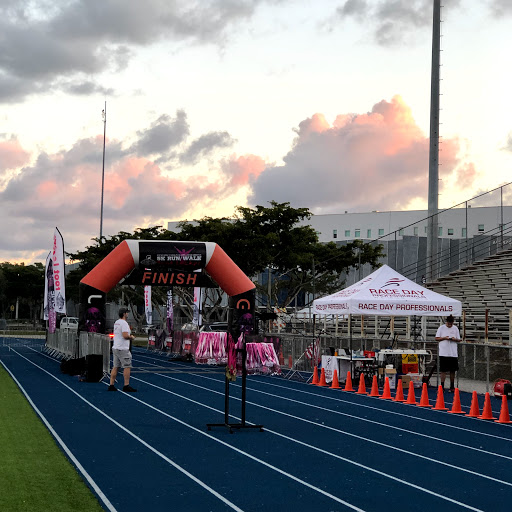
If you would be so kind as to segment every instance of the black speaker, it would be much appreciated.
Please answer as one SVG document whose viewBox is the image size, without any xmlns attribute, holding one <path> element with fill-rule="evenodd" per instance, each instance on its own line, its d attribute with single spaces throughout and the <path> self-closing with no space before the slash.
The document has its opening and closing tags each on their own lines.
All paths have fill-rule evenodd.
<svg viewBox="0 0 512 512">
<path fill-rule="evenodd" d="M 63 360 L 60 364 L 60 372 L 71 375 L 81 375 L 85 371 L 86 365 L 86 357 L 80 358 L 75 358 L 67 360 Z"/>
<path fill-rule="evenodd" d="M 103 356 L 100 354 L 90 354 L 86 356 L 85 382 L 99 382 L 103 377 Z"/>
</svg>

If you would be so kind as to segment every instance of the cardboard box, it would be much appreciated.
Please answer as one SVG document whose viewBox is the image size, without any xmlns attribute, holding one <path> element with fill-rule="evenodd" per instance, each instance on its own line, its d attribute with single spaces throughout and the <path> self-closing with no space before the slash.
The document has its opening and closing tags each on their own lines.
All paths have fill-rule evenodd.
<svg viewBox="0 0 512 512">
<path fill-rule="evenodd" d="M 409 375 L 402 375 L 401 377 L 403 389 L 404 391 L 408 389 L 411 381 L 411 376 Z"/>
<path fill-rule="evenodd" d="M 396 389 L 397 372 L 396 369 L 392 368 L 393 369 L 386 368 L 385 371 L 385 375 L 389 380 L 390 389 Z"/>
</svg>

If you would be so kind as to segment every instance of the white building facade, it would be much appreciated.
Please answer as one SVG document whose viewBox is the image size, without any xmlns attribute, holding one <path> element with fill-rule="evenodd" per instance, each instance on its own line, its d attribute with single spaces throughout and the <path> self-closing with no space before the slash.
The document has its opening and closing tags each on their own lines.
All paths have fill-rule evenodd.
<svg viewBox="0 0 512 512">
<path fill-rule="evenodd" d="M 410 211 L 377 211 L 361 213 L 354 213 L 315 215 L 302 223 L 310 225 L 316 230 L 321 242 L 329 242 L 350 241 L 355 239 L 372 240 L 392 240 L 396 237 L 409 236 L 420 236 L 425 237 L 427 232 L 428 210 L 412 210 Z M 438 238 L 464 239 L 487 233 L 497 233 L 503 223 L 505 232 L 512 222 L 512 206 L 492 206 L 491 207 L 455 208 L 441 212 L 438 217 Z"/>
</svg>

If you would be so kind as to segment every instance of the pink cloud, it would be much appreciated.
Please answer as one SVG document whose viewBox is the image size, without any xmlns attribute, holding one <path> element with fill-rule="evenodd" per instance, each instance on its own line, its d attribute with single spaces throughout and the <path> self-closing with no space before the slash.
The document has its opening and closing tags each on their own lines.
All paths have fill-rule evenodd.
<svg viewBox="0 0 512 512">
<path fill-rule="evenodd" d="M 230 179 L 228 187 L 236 189 L 236 188 L 244 186 L 255 180 L 265 169 L 267 164 L 261 157 L 255 155 L 250 154 L 241 156 L 232 155 L 228 161 L 223 163 L 223 171 Z"/>
<path fill-rule="evenodd" d="M 17 139 L 12 138 L 4 141 L 0 141 L 0 172 L 10 169 L 16 169 L 28 163 L 30 159 L 30 153 L 24 150 Z"/>
<path fill-rule="evenodd" d="M 321 133 L 330 129 L 330 126 L 326 119 L 324 115 L 320 113 L 315 113 L 312 117 L 305 120 L 299 123 L 299 128 L 297 131 L 299 136 L 299 140 L 304 140 L 308 138 L 311 134 L 316 133 Z"/>
<path fill-rule="evenodd" d="M 253 184 L 252 204 L 262 204 L 269 200 L 288 201 L 297 206 L 306 206 L 316 213 L 330 213 L 347 209 L 362 211 L 406 208 L 412 201 L 426 199 L 428 190 L 429 139 L 418 126 L 409 107 L 400 96 L 396 96 L 389 101 L 382 100 L 374 105 L 370 112 L 361 114 L 339 114 L 330 126 L 323 115 L 317 114 L 301 122 L 297 131 L 298 135 L 293 147 L 284 158 L 285 165 L 265 169 Z M 440 156 L 442 165 L 440 173 L 454 177 L 463 172 L 464 179 L 458 182 L 459 190 L 471 187 L 476 177 L 476 168 L 465 162 L 459 141 L 455 139 L 444 139 Z"/>
<path fill-rule="evenodd" d="M 232 213 L 250 191 L 250 204 L 267 204 L 271 200 L 290 203 L 297 207 L 307 207 L 315 213 L 333 213 L 346 210 L 363 211 L 407 208 L 412 201 L 427 198 L 429 140 L 416 123 L 409 107 L 398 97 L 376 103 L 370 111 L 361 114 L 347 113 L 338 115 L 331 125 L 322 114 L 317 113 L 301 122 L 296 130 L 297 137 L 280 166 L 271 165 L 257 154 L 226 155 L 226 148 L 213 140 L 207 147 L 206 156 L 187 167 L 182 156 L 188 145 L 161 154 L 142 150 L 138 142 L 127 148 L 115 140 L 108 140 L 105 175 L 103 233 L 109 235 L 171 220 L 214 215 L 220 205 L 230 204 Z M 83 249 L 99 232 L 102 156 L 102 137 L 78 140 L 72 147 L 54 154 L 40 153 L 32 165 L 28 166 L 30 156 L 15 139 L 0 142 L 0 161 L 5 169 L 23 167 L 19 173 L 5 173 L 5 189 L 0 190 L 0 206 L 3 220 L 4 240 L 10 245 L 6 249 L 25 253 L 44 252 L 56 224 L 63 233 L 68 250 Z M 475 180 L 477 171 L 462 152 L 458 139 L 443 139 L 440 174 L 447 185 L 456 182 L 458 190 L 470 189 Z M 149 132 L 142 129 L 143 147 L 153 147 Z M 170 148 L 164 141 L 159 144 Z"/>
</svg>

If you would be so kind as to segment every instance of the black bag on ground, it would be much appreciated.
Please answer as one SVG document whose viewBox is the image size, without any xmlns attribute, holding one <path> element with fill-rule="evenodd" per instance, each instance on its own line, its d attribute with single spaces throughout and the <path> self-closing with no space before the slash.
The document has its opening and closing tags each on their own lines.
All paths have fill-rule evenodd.
<svg viewBox="0 0 512 512">
<path fill-rule="evenodd" d="M 86 356 L 85 373 L 85 382 L 99 382 L 103 377 L 103 356 L 100 354 L 90 354 Z"/>
<path fill-rule="evenodd" d="M 60 366 L 60 372 L 71 375 L 78 375 L 82 374 L 85 370 L 86 364 L 86 357 L 76 358 L 61 361 Z"/>
</svg>

